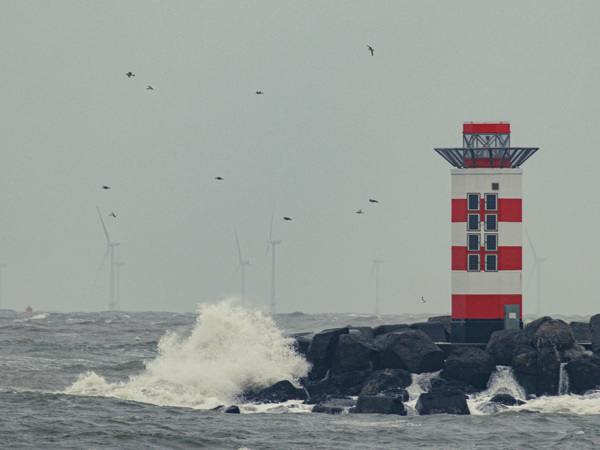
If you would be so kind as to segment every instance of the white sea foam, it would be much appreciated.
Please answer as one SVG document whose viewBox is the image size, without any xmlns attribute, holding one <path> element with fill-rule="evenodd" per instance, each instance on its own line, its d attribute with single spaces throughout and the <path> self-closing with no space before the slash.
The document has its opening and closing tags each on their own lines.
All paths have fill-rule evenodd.
<svg viewBox="0 0 600 450">
<path fill-rule="evenodd" d="M 191 407 L 208 410 L 219 405 L 236 403 L 236 396 L 248 388 L 266 387 L 281 380 L 295 381 L 308 373 L 309 365 L 303 358 L 295 353 L 292 339 L 284 337 L 271 318 L 259 312 L 247 310 L 225 301 L 218 304 L 202 306 L 194 328 L 189 336 L 185 338 L 174 333 L 168 333 L 159 341 L 157 358 L 146 363 L 146 371 L 124 382 L 110 383 L 95 373 L 85 373 L 65 392 L 76 395 L 117 397 L 123 399 L 162 405 Z"/>
</svg>

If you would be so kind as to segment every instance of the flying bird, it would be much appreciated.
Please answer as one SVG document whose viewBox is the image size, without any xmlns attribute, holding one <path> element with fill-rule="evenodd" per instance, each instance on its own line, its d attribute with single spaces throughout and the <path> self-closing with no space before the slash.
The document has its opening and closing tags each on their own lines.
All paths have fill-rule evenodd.
<svg viewBox="0 0 600 450">
<path fill-rule="evenodd" d="M 216 180 L 222 180 L 224 179 L 220 176 L 215 177 Z"/>
<path fill-rule="evenodd" d="M 423 298 L 425 297 L 421 297 L 422 303 L 427 303 L 427 301 Z"/>
<path fill-rule="evenodd" d="M 367 45 L 368 49 L 371 53 L 372 56 L 374 56 L 374 49 L 369 45 Z"/>
<path fill-rule="evenodd" d="M 258 95 L 260 95 L 264 94 L 264 92 L 260 91 L 258 91 L 254 92 Z"/>
<path fill-rule="evenodd" d="M 285 216 L 282 218 L 287 221 L 293 220 L 289 217 Z"/>
<path fill-rule="evenodd" d="M 102 189 L 106 189 L 104 190 L 109 189 L 110 189 L 110 187 L 105 185 L 102 185 Z"/>
<path fill-rule="evenodd" d="M 112 212 L 108 215 L 115 218 L 117 217 L 115 213 L 113 212 Z"/>
<path fill-rule="evenodd" d="M 135 76 L 135 74 L 130 71 L 125 74 L 128 78 L 132 78 L 130 77 Z"/>
<path fill-rule="evenodd" d="M 369 202 L 374 203 L 380 203 L 375 199 L 369 199 Z"/>
<path fill-rule="evenodd" d="M 154 90 L 154 89 L 151 85 L 147 85 L 147 88 L 145 89 L 150 90 Z"/>
<path fill-rule="evenodd" d="M 355 212 L 358 214 L 363 214 L 364 213 L 362 209 L 360 209 Z"/>
</svg>

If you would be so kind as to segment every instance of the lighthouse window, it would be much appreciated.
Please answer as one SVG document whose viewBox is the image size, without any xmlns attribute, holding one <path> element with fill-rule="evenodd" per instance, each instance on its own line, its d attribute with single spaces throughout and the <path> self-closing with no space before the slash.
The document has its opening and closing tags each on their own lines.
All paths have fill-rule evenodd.
<svg viewBox="0 0 600 450">
<path fill-rule="evenodd" d="M 499 190 L 499 183 L 495 182 L 497 183 L 492 183 L 492 190 L 497 191 Z"/>
<path fill-rule="evenodd" d="M 495 254 L 488 254 L 486 255 L 485 256 L 485 270 L 488 271 L 496 271 L 498 270 L 497 263 L 497 255 Z"/>
<path fill-rule="evenodd" d="M 467 208 L 467 209 L 471 211 L 475 211 L 480 209 L 480 196 L 478 193 L 474 194 L 470 193 L 472 194 L 467 194 L 468 203 Z"/>
<path fill-rule="evenodd" d="M 496 234 L 485 234 L 485 247 L 486 251 L 497 251 L 498 249 L 498 235 Z"/>
<path fill-rule="evenodd" d="M 468 254 L 468 271 L 478 271 L 480 270 L 479 265 L 480 267 L 480 255 L 478 254 Z"/>
<path fill-rule="evenodd" d="M 480 249 L 480 235 L 478 234 L 467 234 L 468 239 L 467 246 L 468 251 L 479 251 Z"/>
<path fill-rule="evenodd" d="M 485 231 L 498 231 L 498 227 L 497 216 L 496 214 L 486 214 L 485 217 Z"/>
<path fill-rule="evenodd" d="M 498 209 L 498 201 L 497 194 L 485 194 L 485 209 L 489 211 L 494 211 Z"/>
<path fill-rule="evenodd" d="M 468 214 L 467 217 L 467 230 L 470 231 L 479 231 L 480 227 L 480 221 L 479 214 Z"/>
</svg>

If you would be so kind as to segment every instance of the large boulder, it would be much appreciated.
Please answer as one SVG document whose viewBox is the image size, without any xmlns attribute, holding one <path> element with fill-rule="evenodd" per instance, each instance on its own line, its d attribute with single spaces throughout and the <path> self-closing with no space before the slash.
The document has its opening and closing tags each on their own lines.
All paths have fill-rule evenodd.
<svg viewBox="0 0 600 450">
<path fill-rule="evenodd" d="M 441 322 L 419 322 L 419 323 L 410 324 L 410 328 L 420 330 L 427 334 L 434 342 L 447 342 L 447 337 L 445 328 L 445 324 Z"/>
<path fill-rule="evenodd" d="M 444 391 L 437 391 L 421 394 L 418 399 L 415 407 L 419 415 L 442 414 L 469 415 L 470 413 L 466 400 L 466 397 L 464 392 L 460 390 L 446 390 Z"/>
<path fill-rule="evenodd" d="M 333 359 L 332 372 L 336 374 L 348 372 L 373 369 L 378 359 L 378 352 L 373 343 L 369 341 L 359 334 L 344 334 L 339 336 Z"/>
<path fill-rule="evenodd" d="M 375 344 L 380 351 L 379 368 L 396 368 L 406 370 L 412 373 L 418 373 L 433 372 L 442 369 L 444 361 L 444 354 L 437 345 L 433 342 L 429 336 L 420 330 L 406 329 L 387 334 L 379 337 L 375 340 Z"/>
<path fill-rule="evenodd" d="M 596 355 L 590 355 L 584 354 L 568 363 L 564 366 L 569 378 L 569 385 L 570 391 L 576 394 L 582 394 L 588 390 L 600 388 L 600 357 Z"/>
<path fill-rule="evenodd" d="M 513 356 L 516 350 L 521 347 L 530 345 L 530 339 L 524 330 L 519 330 L 507 329 L 493 332 L 486 346 L 486 351 L 492 355 L 497 365 L 508 366 L 512 365 Z"/>
<path fill-rule="evenodd" d="M 491 398 L 489 402 L 498 403 L 507 406 L 523 405 L 525 402 L 522 401 L 514 398 L 514 397 L 508 394 L 497 394 Z"/>
<path fill-rule="evenodd" d="M 305 387 L 310 396 L 307 402 L 314 404 L 318 403 L 328 396 L 336 395 L 357 396 L 361 390 L 364 383 L 371 373 L 368 371 L 354 371 L 332 376 L 328 378 L 316 381 L 309 380 L 305 383 Z"/>
<path fill-rule="evenodd" d="M 243 398 L 247 401 L 257 403 L 279 403 L 291 400 L 306 400 L 308 397 L 307 392 L 302 388 L 297 388 L 290 382 L 286 380 L 278 382 L 273 385 L 261 390 L 252 390 L 243 394 Z"/>
<path fill-rule="evenodd" d="M 590 318 L 590 327 L 591 337 L 592 351 L 596 354 L 600 354 L 600 314 L 596 314 Z"/>
<path fill-rule="evenodd" d="M 307 360 L 313 365 L 309 375 L 310 380 L 318 380 L 324 378 L 327 374 L 328 370 L 332 368 L 333 358 L 339 337 L 349 333 L 349 329 L 347 327 L 325 330 L 316 334 L 312 339 L 309 347 L 307 351 Z"/>
<path fill-rule="evenodd" d="M 407 413 L 402 400 L 398 397 L 377 396 L 367 395 L 359 395 L 354 412 L 355 413 L 366 413 L 389 414 L 406 415 Z"/>
<path fill-rule="evenodd" d="M 545 395 L 558 395 L 560 373 L 560 368 L 561 360 L 557 350 L 549 347 L 542 347 L 537 353 L 537 368 L 536 372 L 537 394 L 538 396 Z"/>
<path fill-rule="evenodd" d="M 515 377 L 528 396 L 537 395 L 537 363 L 538 353 L 532 346 L 524 346 L 515 350 L 511 364 Z"/>
<path fill-rule="evenodd" d="M 559 319 L 555 320 L 546 321 L 539 326 L 533 335 L 532 343 L 538 350 L 544 348 L 552 348 L 558 350 L 565 350 L 572 347 L 574 345 L 575 341 L 571 327 L 565 322 Z"/>
<path fill-rule="evenodd" d="M 412 384 L 412 376 L 407 371 L 400 369 L 385 369 L 385 370 L 373 372 L 365 381 L 360 392 L 361 395 L 375 395 L 387 391 L 400 389 L 404 389 Z"/>
<path fill-rule="evenodd" d="M 493 356 L 489 353 L 476 347 L 470 346 L 459 347 L 452 351 L 446 360 L 445 364 L 445 368 L 441 375 L 448 380 L 459 380 L 464 381 L 480 390 L 485 389 L 491 374 L 495 370 L 496 366 Z"/>
<path fill-rule="evenodd" d="M 553 320 L 552 318 L 548 316 L 544 316 L 544 317 L 539 318 L 525 325 L 523 329 L 532 340 L 534 338 L 533 337 L 538 328 L 545 322 Z"/>
<path fill-rule="evenodd" d="M 380 325 L 376 327 L 373 329 L 374 337 L 387 334 L 396 331 L 409 328 L 408 324 L 392 324 L 390 325 Z"/>
<path fill-rule="evenodd" d="M 294 347 L 297 353 L 305 357 L 306 357 L 311 342 L 313 337 L 314 337 L 314 333 L 307 332 L 303 333 L 297 333 L 289 335 L 294 341 Z"/>
<path fill-rule="evenodd" d="M 450 315 L 446 315 L 448 316 L 438 316 L 430 317 L 428 318 L 428 322 L 436 322 L 443 323 L 446 335 L 446 342 L 450 342 L 451 340 L 451 323 L 452 319 Z"/>
<path fill-rule="evenodd" d="M 573 321 L 569 323 L 569 325 L 573 332 L 574 337 L 577 342 L 591 342 L 591 330 L 589 322 L 583 322 Z"/>
<path fill-rule="evenodd" d="M 375 335 L 374 334 L 373 328 L 369 327 L 364 327 L 348 326 L 350 335 L 351 334 L 358 334 L 367 339 L 370 340 L 374 339 Z"/>
<path fill-rule="evenodd" d="M 327 396 L 324 400 L 315 405 L 312 410 L 313 413 L 340 414 L 348 411 L 356 405 L 356 400 L 346 396 Z"/>
</svg>

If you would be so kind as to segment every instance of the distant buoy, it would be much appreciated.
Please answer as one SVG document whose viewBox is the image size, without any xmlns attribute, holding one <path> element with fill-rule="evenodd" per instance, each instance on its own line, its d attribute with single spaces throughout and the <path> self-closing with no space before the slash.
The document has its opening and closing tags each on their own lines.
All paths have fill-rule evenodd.
<svg viewBox="0 0 600 450">
<path fill-rule="evenodd" d="M 29 307 L 26 307 L 25 312 L 28 313 L 32 313 L 33 311 L 32 307 L 31 306 L 27 306 Z"/>
</svg>

